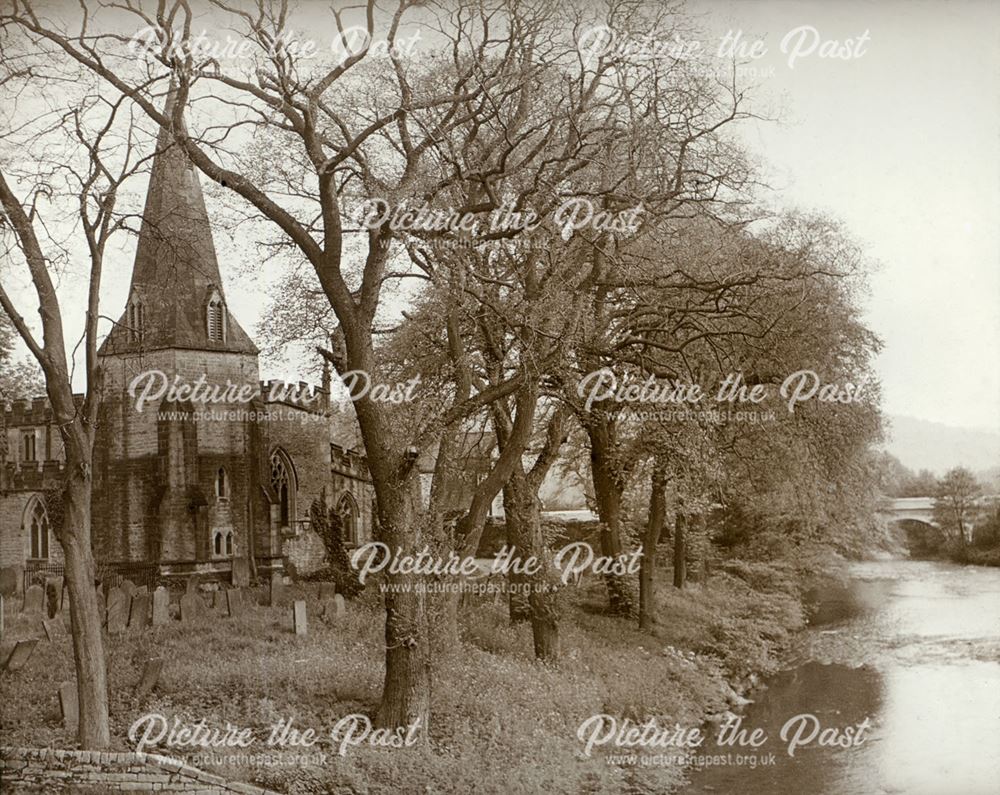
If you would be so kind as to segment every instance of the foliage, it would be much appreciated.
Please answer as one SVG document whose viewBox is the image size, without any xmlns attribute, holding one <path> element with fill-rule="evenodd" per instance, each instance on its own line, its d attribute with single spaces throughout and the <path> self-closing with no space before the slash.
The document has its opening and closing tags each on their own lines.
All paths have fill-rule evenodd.
<svg viewBox="0 0 1000 795">
<path fill-rule="evenodd" d="M 364 589 L 364 585 L 359 581 L 357 573 L 350 564 L 349 556 L 343 538 L 341 518 L 332 507 L 327 506 L 322 498 L 317 498 L 310 506 L 309 512 L 312 530 L 319 536 L 326 549 L 325 566 L 308 578 L 312 580 L 332 580 L 336 585 L 337 591 L 349 598 L 354 598 Z"/>
</svg>

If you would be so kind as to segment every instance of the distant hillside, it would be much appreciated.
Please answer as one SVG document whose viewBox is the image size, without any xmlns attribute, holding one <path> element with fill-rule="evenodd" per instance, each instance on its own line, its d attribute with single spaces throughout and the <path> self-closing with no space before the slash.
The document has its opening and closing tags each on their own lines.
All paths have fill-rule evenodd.
<svg viewBox="0 0 1000 795">
<path fill-rule="evenodd" d="M 964 466 L 976 472 L 994 469 L 1000 465 L 1000 433 L 983 430 L 956 427 L 900 415 L 889 415 L 890 424 L 886 449 L 912 470 L 928 469 L 937 474 L 942 474 L 948 469 L 955 466 Z"/>
</svg>

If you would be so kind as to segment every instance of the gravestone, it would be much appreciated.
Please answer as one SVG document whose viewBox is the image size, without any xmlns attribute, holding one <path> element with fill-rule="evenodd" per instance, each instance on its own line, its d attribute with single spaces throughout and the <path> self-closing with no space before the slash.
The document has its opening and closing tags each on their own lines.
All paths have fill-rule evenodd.
<svg viewBox="0 0 1000 795">
<path fill-rule="evenodd" d="M 242 589 L 236 588 L 231 588 L 226 591 L 227 609 L 227 615 L 230 617 L 236 617 L 240 615 L 244 612 L 244 595 Z"/>
<path fill-rule="evenodd" d="M 145 593 L 137 593 L 132 596 L 128 624 L 128 629 L 145 629 L 149 624 L 150 600 L 149 595 Z"/>
<path fill-rule="evenodd" d="M 135 591 L 136 587 L 132 581 L 128 579 L 124 579 L 119 586 L 120 590 L 124 592 L 130 599 Z"/>
<path fill-rule="evenodd" d="M 96 589 L 96 597 L 98 609 L 98 613 L 101 621 L 102 627 L 107 625 L 107 614 L 106 601 L 102 589 L 98 586 Z"/>
<path fill-rule="evenodd" d="M 143 595 L 148 594 L 148 588 L 146 585 L 136 586 L 132 595 Z"/>
<path fill-rule="evenodd" d="M 18 670 L 25 665 L 36 647 L 38 639 L 31 639 L 18 641 L 7 658 L 0 666 L 0 671 L 8 671 L 13 672 Z"/>
<path fill-rule="evenodd" d="M 220 589 L 212 592 L 212 609 L 221 613 L 226 613 L 228 609 L 227 603 L 226 592 Z"/>
<path fill-rule="evenodd" d="M 160 586 L 153 592 L 152 599 L 152 626 L 158 626 L 163 625 L 169 622 L 169 593 L 164 586 Z"/>
<path fill-rule="evenodd" d="M 195 593 L 185 593 L 180 600 L 180 614 L 181 620 L 185 622 L 193 620 L 197 618 L 201 615 L 203 606 L 199 596 Z"/>
<path fill-rule="evenodd" d="M 234 558 L 232 562 L 232 585 L 237 588 L 248 587 L 250 579 L 250 572 L 249 561 L 245 558 Z"/>
<path fill-rule="evenodd" d="M 198 590 L 198 584 L 196 575 L 191 575 L 188 579 L 186 583 L 186 594 L 197 594 Z"/>
<path fill-rule="evenodd" d="M 50 619 L 62 610 L 64 577 L 51 577 L 46 579 L 45 588 L 47 615 Z"/>
<path fill-rule="evenodd" d="M 271 575 L 268 605 L 272 607 L 281 605 L 285 600 L 285 588 L 282 575 L 276 572 Z"/>
<path fill-rule="evenodd" d="M 144 665 L 141 678 L 136 690 L 137 697 L 142 698 L 149 694 L 156 685 L 162 671 L 163 663 L 163 659 L 158 657 L 148 659 Z"/>
<path fill-rule="evenodd" d="M 336 594 L 331 601 L 327 603 L 325 617 L 338 619 L 346 615 L 346 606 L 344 598 L 341 594 Z"/>
<path fill-rule="evenodd" d="M 9 566 L 4 567 L 0 567 L 0 595 L 7 597 L 12 597 L 17 593 L 20 576 L 20 572 L 17 567 Z"/>
<path fill-rule="evenodd" d="M 322 602 L 333 598 L 336 593 L 336 587 L 334 582 L 324 582 L 319 583 L 318 597 Z"/>
<path fill-rule="evenodd" d="M 44 590 L 41 585 L 33 584 L 26 590 L 22 610 L 22 612 L 29 613 L 42 613 L 44 609 Z"/>
<path fill-rule="evenodd" d="M 107 627 L 110 634 L 120 634 L 126 630 L 130 611 L 130 599 L 120 588 L 112 588 L 109 592 L 107 602 Z"/>
<path fill-rule="evenodd" d="M 293 607 L 293 619 L 294 631 L 296 635 L 307 635 L 306 602 L 303 600 L 295 600 Z"/>
<path fill-rule="evenodd" d="M 65 729 L 74 735 L 77 732 L 79 723 L 78 702 L 78 696 L 77 687 L 75 681 L 68 681 L 59 686 L 59 697 L 63 723 Z"/>
<path fill-rule="evenodd" d="M 53 642 L 57 639 L 66 636 L 65 627 L 61 616 L 56 617 L 42 622 L 46 637 L 49 642 Z"/>
</svg>

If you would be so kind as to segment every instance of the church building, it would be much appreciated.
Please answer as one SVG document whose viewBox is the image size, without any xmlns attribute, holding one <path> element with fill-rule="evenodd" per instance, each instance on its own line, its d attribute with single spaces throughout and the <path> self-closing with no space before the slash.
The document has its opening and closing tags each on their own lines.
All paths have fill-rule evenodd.
<svg viewBox="0 0 1000 795">
<path fill-rule="evenodd" d="M 237 559 L 260 573 L 278 569 L 306 573 L 321 566 L 326 549 L 309 525 L 309 507 L 319 499 L 339 514 L 349 543 L 368 541 L 372 532 L 372 491 L 363 452 L 329 400 L 329 370 L 320 388 L 260 381 L 257 347 L 228 307 L 198 172 L 165 129 L 157 143 L 125 309 L 99 349 L 104 381 L 94 459 L 93 540 L 96 559 L 105 570 L 150 571 L 151 575 L 227 577 Z M 62 554 L 52 528 L 58 520 L 58 496 L 64 457 L 46 398 L 34 398 L 4 406 L 0 420 L 0 567 L 17 568 L 27 578 L 59 568 Z"/>
</svg>

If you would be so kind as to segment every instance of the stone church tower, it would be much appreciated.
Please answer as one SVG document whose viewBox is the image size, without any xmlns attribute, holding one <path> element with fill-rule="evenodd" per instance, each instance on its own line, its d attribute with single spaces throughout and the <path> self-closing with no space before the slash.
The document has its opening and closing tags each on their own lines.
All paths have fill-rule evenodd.
<svg viewBox="0 0 1000 795">
<path fill-rule="evenodd" d="M 252 528 L 262 523 L 258 466 L 259 428 L 247 418 L 260 402 L 214 404 L 170 399 L 169 392 L 139 408 L 133 393 L 155 396 L 172 383 L 249 386 L 256 389 L 259 383 L 257 348 L 228 309 L 198 173 L 166 128 L 161 132 L 153 162 L 126 308 L 99 351 L 105 371 L 100 437 L 95 446 L 95 518 L 97 555 L 110 559 L 167 563 L 259 554 L 253 547 Z M 170 116 L 173 102 L 172 91 L 164 111 Z"/>
</svg>

